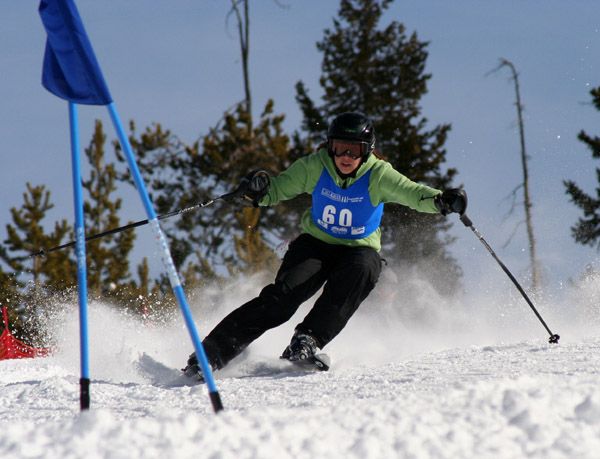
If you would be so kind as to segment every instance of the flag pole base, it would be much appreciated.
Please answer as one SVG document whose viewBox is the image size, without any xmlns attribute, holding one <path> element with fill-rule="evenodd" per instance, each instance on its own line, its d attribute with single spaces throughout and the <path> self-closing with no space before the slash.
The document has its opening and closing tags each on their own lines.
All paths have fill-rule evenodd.
<svg viewBox="0 0 600 459">
<path fill-rule="evenodd" d="M 81 411 L 89 410 L 90 406 L 90 378 L 80 378 L 80 407 Z"/>
<path fill-rule="evenodd" d="M 210 392 L 209 395 L 215 414 L 216 413 L 223 410 L 223 405 L 221 401 L 220 396 L 218 392 Z"/>
</svg>

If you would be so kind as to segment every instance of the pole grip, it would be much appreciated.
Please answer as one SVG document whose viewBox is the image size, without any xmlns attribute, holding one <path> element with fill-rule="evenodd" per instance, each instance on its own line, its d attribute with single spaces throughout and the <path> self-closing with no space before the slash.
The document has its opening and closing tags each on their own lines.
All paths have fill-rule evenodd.
<svg viewBox="0 0 600 459">
<path fill-rule="evenodd" d="M 473 224 L 469 217 L 464 213 L 461 215 L 460 216 L 460 221 L 467 227 L 472 227 L 473 225 Z"/>
</svg>

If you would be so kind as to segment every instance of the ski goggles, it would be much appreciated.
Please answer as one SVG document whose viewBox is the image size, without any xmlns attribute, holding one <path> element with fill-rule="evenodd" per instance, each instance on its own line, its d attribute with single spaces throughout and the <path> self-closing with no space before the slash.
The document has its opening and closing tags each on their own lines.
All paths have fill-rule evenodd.
<svg viewBox="0 0 600 459">
<path fill-rule="evenodd" d="M 366 142 L 337 139 L 331 139 L 329 142 L 329 147 L 331 152 L 337 157 L 347 156 L 354 160 L 358 159 L 366 155 L 368 146 Z"/>
</svg>

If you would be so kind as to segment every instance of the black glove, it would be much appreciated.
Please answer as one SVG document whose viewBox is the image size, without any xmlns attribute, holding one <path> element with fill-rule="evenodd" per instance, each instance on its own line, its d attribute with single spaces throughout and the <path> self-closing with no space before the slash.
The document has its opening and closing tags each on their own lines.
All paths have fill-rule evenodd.
<svg viewBox="0 0 600 459">
<path fill-rule="evenodd" d="M 453 189 L 449 189 L 438 195 L 434 198 L 434 202 L 439 212 L 445 216 L 452 212 L 462 214 L 466 211 L 467 203 L 467 196 L 465 190 L 455 188 Z"/>
<path fill-rule="evenodd" d="M 254 207 L 258 207 L 259 201 L 267 194 L 270 184 L 270 176 L 265 170 L 255 170 L 244 176 L 235 192 L 237 195 L 249 201 L 251 201 Z"/>
</svg>

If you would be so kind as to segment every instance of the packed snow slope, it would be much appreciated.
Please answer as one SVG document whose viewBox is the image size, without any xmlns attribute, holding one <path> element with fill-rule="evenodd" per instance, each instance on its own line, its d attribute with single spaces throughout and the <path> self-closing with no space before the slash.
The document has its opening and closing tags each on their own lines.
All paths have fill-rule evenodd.
<svg viewBox="0 0 600 459">
<path fill-rule="evenodd" d="M 64 304 L 48 326 L 58 344 L 56 354 L 44 359 L 0 361 L 0 458 L 486 458 L 600 458 L 600 334 L 598 330 L 598 282 L 592 283 L 566 298 L 540 302 L 538 308 L 555 333 L 562 335 L 559 345 L 547 344 L 547 334 L 524 302 L 508 294 L 509 288 L 471 300 L 443 299 L 431 288 L 417 279 L 400 292 L 384 280 L 339 337 L 325 349 L 333 360 L 330 372 L 304 373 L 278 358 L 306 307 L 286 325 L 266 333 L 225 369 L 214 374 L 225 409 L 215 416 L 204 385 L 182 385 L 178 371 L 192 349 L 185 329 L 178 315 L 160 323 L 127 317 L 100 303 L 90 304 L 91 410 L 79 412 L 79 356 L 76 306 Z M 257 292 L 262 280 L 248 279 L 234 285 L 202 293 L 191 299 L 202 336 L 226 313 Z"/>
</svg>

